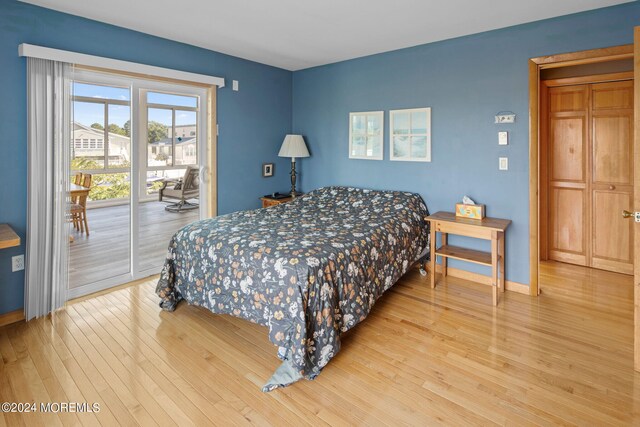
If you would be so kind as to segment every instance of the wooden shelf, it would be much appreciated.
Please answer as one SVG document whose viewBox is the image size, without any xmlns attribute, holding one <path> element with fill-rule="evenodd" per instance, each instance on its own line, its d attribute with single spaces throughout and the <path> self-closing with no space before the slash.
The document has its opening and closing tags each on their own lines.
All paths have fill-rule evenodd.
<svg viewBox="0 0 640 427">
<path fill-rule="evenodd" d="M 461 260 L 489 266 L 492 266 L 492 257 L 491 253 L 482 251 L 449 245 L 444 245 L 435 251 L 435 254 L 439 256 Z"/>
<path fill-rule="evenodd" d="M 21 242 L 20 238 L 13 230 L 8 224 L 0 224 L 0 249 L 3 249 L 12 247 L 19 246 Z"/>
</svg>

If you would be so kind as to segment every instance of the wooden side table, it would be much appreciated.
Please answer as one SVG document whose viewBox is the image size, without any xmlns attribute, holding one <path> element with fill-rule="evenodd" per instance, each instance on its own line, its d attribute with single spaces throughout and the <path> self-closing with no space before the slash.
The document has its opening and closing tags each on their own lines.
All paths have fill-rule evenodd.
<svg viewBox="0 0 640 427">
<path fill-rule="evenodd" d="M 20 238 L 8 224 L 0 224 L 0 249 L 8 248 L 13 247 L 19 246 L 21 242 Z"/>
<path fill-rule="evenodd" d="M 261 197 L 260 199 L 262 202 L 262 207 L 265 208 L 274 206 L 291 201 L 293 198 L 291 197 L 276 199 L 269 197 Z"/>
<path fill-rule="evenodd" d="M 498 288 L 503 293 L 505 289 L 505 241 L 504 234 L 512 220 L 493 218 L 476 219 L 458 218 L 454 213 L 441 211 L 427 217 L 431 224 L 430 233 L 430 260 L 431 276 L 430 280 L 431 288 L 435 288 L 435 279 L 436 257 L 440 256 L 442 260 L 442 271 L 443 277 L 447 275 L 447 259 L 452 258 L 492 267 L 492 280 L 493 306 L 498 304 Z M 448 244 L 448 234 L 453 234 L 483 239 L 491 241 L 491 252 L 487 252 L 454 246 Z M 441 246 L 436 249 L 436 232 L 441 232 Z"/>
</svg>

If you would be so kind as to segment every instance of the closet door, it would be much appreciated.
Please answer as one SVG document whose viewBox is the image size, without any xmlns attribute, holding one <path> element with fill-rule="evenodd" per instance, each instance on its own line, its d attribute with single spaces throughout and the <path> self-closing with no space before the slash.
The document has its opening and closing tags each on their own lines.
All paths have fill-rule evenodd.
<svg viewBox="0 0 640 427">
<path fill-rule="evenodd" d="M 598 268 L 629 274 L 633 273 L 633 221 L 623 218 L 621 214 L 623 210 L 633 210 L 633 81 L 591 84 L 591 126 L 592 160 L 591 179 L 592 203 L 592 253 L 591 266 Z"/>
<path fill-rule="evenodd" d="M 583 85 L 549 88 L 548 98 L 549 116 L 549 142 L 548 151 L 549 185 L 548 189 L 549 205 L 549 259 L 588 266 L 589 258 L 589 226 L 588 157 L 589 150 L 588 141 L 588 116 L 589 94 L 588 87 Z"/>
</svg>

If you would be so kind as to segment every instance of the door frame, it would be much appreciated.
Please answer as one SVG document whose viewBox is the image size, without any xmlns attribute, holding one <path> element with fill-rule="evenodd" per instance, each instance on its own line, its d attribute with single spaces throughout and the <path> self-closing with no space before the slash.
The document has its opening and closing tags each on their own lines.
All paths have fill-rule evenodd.
<svg viewBox="0 0 640 427">
<path fill-rule="evenodd" d="M 556 68 L 633 58 L 635 53 L 633 44 L 545 56 L 528 59 L 529 75 L 529 215 L 530 219 L 529 230 L 530 243 L 529 250 L 530 281 L 529 294 L 536 297 L 539 293 L 540 225 L 541 184 L 540 175 L 540 141 L 541 129 L 540 98 L 541 94 L 540 73 L 542 69 Z"/>
<path fill-rule="evenodd" d="M 74 67 L 80 75 L 87 73 L 98 73 L 98 80 L 105 84 L 117 82 L 122 79 L 127 79 L 137 85 L 143 85 L 146 89 L 166 91 L 166 85 L 174 85 L 194 90 L 201 97 L 200 108 L 204 110 L 202 115 L 203 123 L 207 127 L 198 132 L 206 139 L 203 143 L 197 142 L 206 152 L 206 157 L 200 177 L 209 186 L 204 208 L 207 217 L 217 217 L 217 121 L 216 102 L 217 86 L 166 78 L 161 78 L 135 73 L 85 66 Z M 157 269 L 139 271 L 135 271 L 134 267 L 137 263 L 137 254 L 133 253 L 129 273 L 104 279 L 89 284 L 67 289 L 68 300 L 120 285 L 124 282 L 136 281 L 159 273 Z M 134 177 L 134 162 L 138 162 L 141 154 L 134 146 L 133 141 L 139 138 L 137 127 L 134 127 L 131 137 L 131 156 L 132 164 L 130 172 L 133 184 L 140 180 L 139 176 Z M 136 110 L 140 113 L 140 92 L 133 90 L 130 104 L 132 121 Z M 133 207 L 138 207 L 140 190 L 138 185 L 132 185 L 129 204 Z M 138 220 L 132 209 L 129 227 L 132 231 L 136 229 Z M 133 251 L 135 237 L 131 232 L 130 239 L 130 244 Z"/>
</svg>

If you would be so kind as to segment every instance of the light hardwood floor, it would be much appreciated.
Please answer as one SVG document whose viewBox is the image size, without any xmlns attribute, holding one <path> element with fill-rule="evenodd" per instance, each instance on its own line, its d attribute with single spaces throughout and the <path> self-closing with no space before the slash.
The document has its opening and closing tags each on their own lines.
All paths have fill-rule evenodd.
<svg viewBox="0 0 640 427">
<path fill-rule="evenodd" d="M 279 364 L 264 328 L 229 316 L 218 316 L 183 303 L 172 314 L 160 311 L 152 280 L 70 303 L 66 310 L 47 318 L 0 328 L 0 401 L 31 402 L 100 402 L 101 412 L 93 414 L 2 414 L 0 424 L 169 425 L 349 425 L 534 425 L 640 425 L 640 375 L 633 372 L 632 333 L 632 279 L 628 276 L 555 263 L 542 265 L 540 298 L 509 292 L 499 306 L 492 307 L 490 287 L 448 277 L 432 291 L 427 279 L 412 270 L 378 302 L 367 320 L 344 337 L 342 349 L 314 382 L 304 381 L 270 393 L 261 393 L 260 387 Z"/>
<path fill-rule="evenodd" d="M 69 281 L 71 289 L 129 272 L 130 234 L 130 210 L 128 205 L 122 205 L 87 210 L 90 230 L 89 236 L 73 229 L 74 242 L 70 243 Z M 166 203 L 156 202 L 140 203 L 139 222 L 140 226 L 140 247 L 139 256 L 141 269 L 158 267 L 158 272 L 162 266 L 170 239 L 178 229 L 198 219 L 199 215 L 198 210 L 192 210 L 179 213 L 168 212 L 164 210 Z"/>
</svg>

